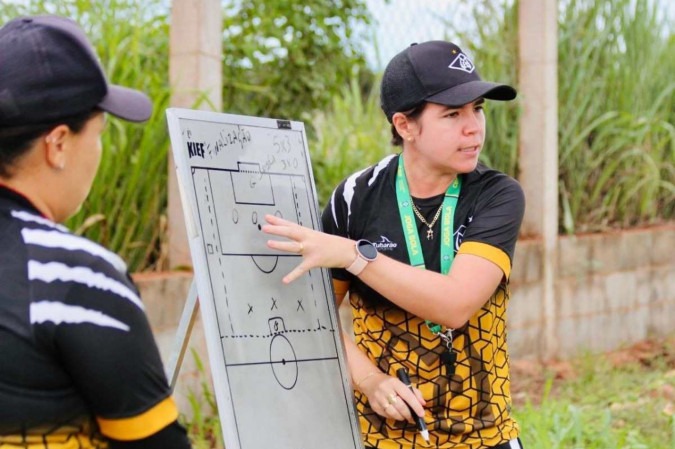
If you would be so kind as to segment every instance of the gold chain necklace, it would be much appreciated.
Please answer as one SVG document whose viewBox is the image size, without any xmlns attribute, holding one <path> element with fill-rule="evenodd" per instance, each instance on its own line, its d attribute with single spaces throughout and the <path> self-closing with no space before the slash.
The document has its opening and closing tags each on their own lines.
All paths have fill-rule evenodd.
<svg viewBox="0 0 675 449">
<path fill-rule="evenodd" d="M 434 236 L 433 230 L 432 229 L 435 224 L 440 216 L 443 205 L 442 202 L 437 210 L 431 222 L 429 224 L 419 211 L 413 202 L 411 200 L 413 212 L 419 218 L 422 223 L 428 227 L 426 236 L 428 240 L 432 240 Z"/>
</svg>

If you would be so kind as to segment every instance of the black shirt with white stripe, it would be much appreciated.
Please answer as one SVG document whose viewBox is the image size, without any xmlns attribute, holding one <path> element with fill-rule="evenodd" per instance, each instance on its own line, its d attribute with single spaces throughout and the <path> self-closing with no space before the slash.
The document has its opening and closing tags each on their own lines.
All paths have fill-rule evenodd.
<svg viewBox="0 0 675 449">
<path fill-rule="evenodd" d="M 0 186 L 0 444 L 4 435 L 24 435 L 44 431 L 45 435 L 73 435 L 90 440 L 88 447 L 98 447 L 99 432 L 108 437 L 121 440 L 137 440 L 151 435 L 175 422 L 177 415 L 155 341 L 141 301 L 124 263 L 118 256 L 89 240 L 72 234 L 64 227 L 44 218 L 29 201 L 17 193 Z"/>
<path fill-rule="evenodd" d="M 456 253 L 476 256 L 494 263 L 503 273 L 502 281 L 484 305 L 460 328 L 452 330 L 452 351 L 457 357 L 450 369 L 441 359 L 447 348 L 445 343 L 429 329 L 424 319 L 401 308 L 344 269 L 332 269 L 335 290 L 341 295 L 348 293 L 352 312 L 355 343 L 379 370 L 394 376 L 397 368 L 407 367 L 412 382 L 426 399 L 426 421 L 433 447 L 470 449 L 518 447 L 519 427 L 511 413 L 509 366 L 506 332 L 506 313 L 510 298 L 509 278 L 516 243 L 525 205 L 522 189 L 515 179 L 479 163 L 472 172 L 461 175 L 462 185 L 454 217 L 453 244 Z M 367 239 L 384 255 L 403 263 L 410 263 L 396 192 L 396 178 L 399 160 L 398 155 L 390 155 L 374 165 L 349 176 L 336 187 L 322 215 L 322 225 L 325 232 L 356 240 Z M 372 408 L 367 395 L 355 390 L 356 406 L 366 447 L 382 449 L 410 449 L 419 447 L 419 432 L 414 424 L 383 418 Z M 441 272 L 441 220 L 436 220 L 432 228 L 435 239 L 426 239 L 427 224 L 415 217 L 426 269 Z M 444 194 L 426 198 L 411 198 L 427 222 L 431 223 L 443 200 Z"/>
</svg>

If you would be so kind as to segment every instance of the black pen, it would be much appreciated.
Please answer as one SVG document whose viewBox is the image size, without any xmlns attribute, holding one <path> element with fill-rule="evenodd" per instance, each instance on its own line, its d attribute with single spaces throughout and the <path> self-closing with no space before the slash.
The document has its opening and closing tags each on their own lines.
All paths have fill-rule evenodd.
<svg viewBox="0 0 675 449">
<path fill-rule="evenodd" d="M 411 414 L 415 420 L 420 433 L 423 439 L 428 443 L 429 441 L 429 433 L 427 429 L 426 424 L 423 418 L 418 415 L 412 408 L 409 404 L 407 404 Z M 399 368 L 396 373 L 399 380 L 405 384 L 414 394 L 413 388 L 406 368 Z"/>
</svg>

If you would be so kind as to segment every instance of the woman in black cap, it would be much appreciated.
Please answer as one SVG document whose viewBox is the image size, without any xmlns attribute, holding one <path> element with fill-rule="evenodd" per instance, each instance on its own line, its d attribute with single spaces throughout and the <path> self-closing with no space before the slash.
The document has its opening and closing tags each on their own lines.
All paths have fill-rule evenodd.
<svg viewBox="0 0 675 449">
<path fill-rule="evenodd" d="M 264 231 L 291 241 L 269 240 L 270 248 L 303 254 L 302 262 L 283 279 L 288 283 L 314 267 L 332 267 L 334 287 L 339 303 L 348 294 L 352 309 L 355 340 L 344 339 L 350 372 L 356 392 L 356 403 L 367 448 L 406 449 L 427 446 L 462 449 L 520 449 L 519 428 L 512 416 L 505 322 L 513 255 L 524 210 L 524 197 L 520 185 L 513 179 L 478 162 L 487 129 L 483 108 L 484 99 L 513 100 L 517 92 L 510 86 L 482 81 L 469 57 L 456 45 L 438 40 L 411 46 L 394 57 L 386 67 L 381 86 L 381 106 L 392 127 L 393 144 L 402 147 L 401 153 L 387 157 L 375 165 L 349 176 L 335 189 L 322 217 L 324 234 L 269 215 Z M 413 389 L 396 377 L 401 367 L 409 373 Z M 428 431 L 412 415 L 422 417 Z"/>
<path fill-rule="evenodd" d="M 96 243 L 74 235 L 59 223 L 76 212 L 88 194 L 100 162 L 102 148 L 100 140 L 105 124 L 105 112 L 136 123 L 150 118 L 152 102 L 141 92 L 109 84 L 90 44 L 81 29 L 70 20 L 54 16 L 16 18 L 0 28 L 0 232 L 0 448 L 60 449 L 83 448 L 133 448 L 184 449 L 190 447 L 185 431 L 177 422 L 178 412 L 165 377 L 160 357 L 141 301 L 122 260 Z"/>
</svg>

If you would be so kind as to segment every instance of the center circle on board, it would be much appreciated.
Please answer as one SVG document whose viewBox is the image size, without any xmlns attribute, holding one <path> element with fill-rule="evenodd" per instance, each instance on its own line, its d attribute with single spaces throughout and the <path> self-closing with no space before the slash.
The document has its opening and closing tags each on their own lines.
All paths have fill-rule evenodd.
<svg viewBox="0 0 675 449">
<path fill-rule="evenodd" d="M 278 383 L 285 389 L 290 390 L 295 386 L 298 378 L 298 364 L 295 352 L 289 340 L 284 335 L 278 334 L 272 338 L 270 345 L 270 362 L 273 373 Z"/>
</svg>

